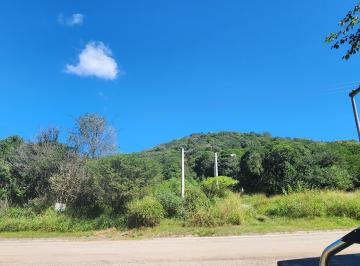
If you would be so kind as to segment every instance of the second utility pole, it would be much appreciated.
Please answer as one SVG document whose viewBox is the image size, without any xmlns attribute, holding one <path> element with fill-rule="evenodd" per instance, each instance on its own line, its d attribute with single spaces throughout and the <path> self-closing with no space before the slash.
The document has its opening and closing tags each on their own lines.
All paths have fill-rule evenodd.
<svg viewBox="0 0 360 266">
<path fill-rule="evenodd" d="M 217 177 L 218 175 L 218 159 L 217 152 L 215 152 L 215 156 L 214 169 L 214 176 Z"/>
<path fill-rule="evenodd" d="M 185 164 L 184 160 L 185 160 L 184 152 L 184 148 L 183 147 L 181 151 L 182 153 L 182 158 L 181 165 L 182 169 L 181 176 L 181 197 L 184 198 L 185 190 Z"/>
<path fill-rule="evenodd" d="M 350 92 L 349 96 L 351 97 L 352 104 L 355 120 L 356 125 L 358 134 L 359 142 L 360 140 L 360 126 L 358 114 L 356 104 L 354 97 L 360 92 L 360 87 Z"/>
<path fill-rule="evenodd" d="M 214 175 L 216 178 L 216 186 L 219 187 L 219 181 L 217 177 L 218 177 L 218 157 L 217 152 L 215 152 L 215 156 L 214 171 Z"/>
</svg>

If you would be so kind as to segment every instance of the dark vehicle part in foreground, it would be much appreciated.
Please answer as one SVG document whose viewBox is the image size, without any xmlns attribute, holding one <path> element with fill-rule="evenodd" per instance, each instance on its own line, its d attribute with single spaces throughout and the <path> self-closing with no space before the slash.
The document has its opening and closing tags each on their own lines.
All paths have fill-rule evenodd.
<svg viewBox="0 0 360 266">
<path fill-rule="evenodd" d="M 335 242 L 328 246 L 323 252 L 320 258 L 320 262 L 319 266 L 330 266 L 330 261 L 332 256 L 336 255 L 336 254 L 354 244 L 360 244 L 360 227 L 359 227 Z"/>
</svg>

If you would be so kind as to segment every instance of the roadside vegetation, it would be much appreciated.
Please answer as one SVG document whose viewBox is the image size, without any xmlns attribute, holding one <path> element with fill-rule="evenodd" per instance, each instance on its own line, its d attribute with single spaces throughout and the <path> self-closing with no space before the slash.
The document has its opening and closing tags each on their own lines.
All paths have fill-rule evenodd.
<svg viewBox="0 0 360 266">
<path fill-rule="evenodd" d="M 357 226 L 360 215 L 360 145 L 353 141 L 322 142 L 300 139 L 275 138 L 268 134 L 225 132 L 193 135 L 139 153 L 123 154 L 117 152 L 115 131 L 105 118 L 95 114 L 87 114 L 76 119 L 73 129 L 67 133 L 67 142 L 59 142 L 61 132 L 54 128 L 42 131 L 34 141 L 27 141 L 15 136 L 0 141 L 0 236 L 23 235 L 29 236 L 31 231 L 40 236 L 62 234 L 87 235 L 104 230 L 110 234 L 134 237 L 144 235 L 154 236 L 195 234 L 199 235 L 234 234 L 242 233 L 345 228 Z M 186 149 L 186 169 L 185 198 L 180 197 L 180 148 Z M 214 152 L 219 153 L 219 177 L 213 177 Z M 55 203 L 62 203 L 66 209 L 54 209 Z"/>
<path fill-rule="evenodd" d="M 75 217 L 69 212 L 57 212 L 51 207 L 39 213 L 30 207 L 22 208 L 6 208 L 0 214 L 0 237 L 79 237 L 83 236 L 90 237 L 129 238 L 197 235 L 201 236 L 214 235 L 232 235 L 248 233 L 259 233 L 324 230 L 339 229 L 345 229 L 358 226 L 360 211 L 360 192 L 312 191 L 269 197 L 261 194 L 241 196 L 228 190 L 223 198 L 207 198 L 199 199 L 195 208 L 187 209 L 184 201 L 179 198 L 175 200 L 170 197 L 161 201 L 155 196 L 147 196 L 140 200 L 132 201 L 126 214 L 117 216 L 103 215 L 95 218 Z M 169 202 L 177 202 L 170 205 Z"/>
</svg>

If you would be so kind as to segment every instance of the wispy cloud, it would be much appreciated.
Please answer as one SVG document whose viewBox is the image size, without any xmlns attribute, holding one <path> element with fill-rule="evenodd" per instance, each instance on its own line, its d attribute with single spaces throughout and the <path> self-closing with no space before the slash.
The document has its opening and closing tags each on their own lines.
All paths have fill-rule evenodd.
<svg viewBox="0 0 360 266">
<path fill-rule="evenodd" d="M 110 100 L 109 99 L 109 98 L 104 92 L 100 91 L 97 93 L 97 95 L 98 97 L 104 101 Z"/>
<path fill-rule="evenodd" d="M 119 72 L 117 64 L 115 60 L 112 56 L 111 50 L 101 42 L 89 42 L 86 46 L 80 53 L 78 56 L 79 60 L 76 65 L 67 64 L 65 68 L 67 73 L 73 74 L 81 76 L 94 76 L 102 79 L 113 80 L 117 78 Z"/>
<path fill-rule="evenodd" d="M 84 15 L 80 13 L 76 13 L 74 14 L 73 14 L 69 17 L 64 17 L 64 15 L 63 14 L 59 14 L 58 17 L 58 22 L 63 25 L 70 26 L 68 27 L 78 26 L 82 25 L 84 20 Z"/>
</svg>

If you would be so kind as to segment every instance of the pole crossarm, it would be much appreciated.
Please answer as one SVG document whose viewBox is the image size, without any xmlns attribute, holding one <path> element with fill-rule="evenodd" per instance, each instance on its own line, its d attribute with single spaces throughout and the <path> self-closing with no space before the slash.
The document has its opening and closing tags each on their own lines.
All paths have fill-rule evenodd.
<svg viewBox="0 0 360 266">
<path fill-rule="evenodd" d="M 352 90 L 349 94 L 350 97 L 352 98 L 356 96 L 360 91 L 360 86 L 356 89 Z"/>
</svg>

